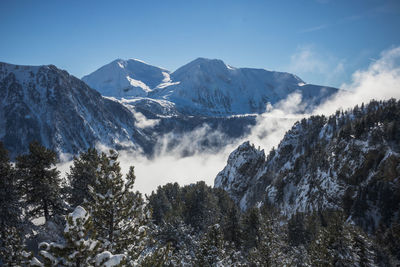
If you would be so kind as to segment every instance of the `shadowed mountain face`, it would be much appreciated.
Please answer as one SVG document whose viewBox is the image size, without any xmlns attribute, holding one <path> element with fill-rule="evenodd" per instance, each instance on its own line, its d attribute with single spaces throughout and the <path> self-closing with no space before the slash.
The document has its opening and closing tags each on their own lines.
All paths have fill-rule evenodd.
<svg viewBox="0 0 400 267">
<path fill-rule="evenodd" d="M 132 149 L 151 157 L 157 150 L 158 143 L 164 134 L 170 134 L 167 143 L 161 144 L 171 149 L 178 145 L 182 135 L 202 128 L 207 132 L 219 131 L 224 137 L 220 140 L 209 138 L 204 134 L 198 141 L 197 149 L 206 149 L 211 148 L 217 150 L 234 139 L 240 137 L 250 130 L 248 126 L 255 124 L 255 116 L 234 117 L 230 118 L 200 117 L 187 116 L 178 112 L 173 104 L 168 101 L 146 98 L 139 98 L 124 102 L 104 97 L 80 80 L 53 66 L 23 66 L 0 63 L 0 124 L 0 139 L 9 151 L 12 157 L 27 151 L 29 143 L 35 140 L 54 150 L 59 154 L 64 153 L 76 154 L 98 144 L 102 144 L 115 149 Z M 191 150 L 182 152 L 185 157 L 195 152 Z"/>
<path fill-rule="evenodd" d="M 12 155 L 26 151 L 30 142 L 36 140 L 60 153 L 76 153 L 96 144 L 97 141 L 112 147 L 129 147 L 138 149 L 146 147 L 147 140 L 134 128 L 135 120 L 130 111 L 118 103 L 104 98 L 96 91 L 88 87 L 85 83 L 52 65 L 46 66 L 22 66 L 0 63 L 0 116 L 1 126 L 0 138 Z"/>
<path fill-rule="evenodd" d="M 284 99 L 290 94 L 296 92 L 301 92 L 306 109 L 317 104 L 338 91 L 336 88 L 305 84 L 299 77 L 289 73 L 269 71 L 263 69 L 237 68 L 226 65 L 222 60 L 199 58 L 170 73 L 165 70 L 134 60 L 117 60 L 84 77 L 83 80 L 106 96 L 121 97 L 134 97 L 139 96 L 170 101 L 180 113 L 191 115 L 214 116 L 224 116 L 265 112 L 267 103 L 274 104 Z M 134 84 L 141 86 L 139 91 L 131 89 Z M 130 82 L 133 76 L 136 82 Z M 130 68 L 130 64 L 135 66 Z"/>
</svg>

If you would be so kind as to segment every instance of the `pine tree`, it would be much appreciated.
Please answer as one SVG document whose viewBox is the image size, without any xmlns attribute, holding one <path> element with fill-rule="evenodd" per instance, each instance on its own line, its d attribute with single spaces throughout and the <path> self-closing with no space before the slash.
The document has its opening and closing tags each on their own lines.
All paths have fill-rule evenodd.
<svg viewBox="0 0 400 267">
<path fill-rule="evenodd" d="M 3 145 L 0 141 L 0 236 L 3 241 L 6 237 L 5 229 L 11 226 L 16 226 L 20 221 L 22 213 L 21 206 L 19 202 L 21 196 L 19 191 L 14 168 L 13 169 L 11 165 L 8 156 L 8 152 Z"/>
<path fill-rule="evenodd" d="M 330 266 L 332 262 L 333 258 L 333 256 L 330 252 L 329 245 L 330 243 L 328 230 L 324 227 L 322 227 L 318 232 L 317 236 L 316 237 L 311 244 L 309 248 L 310 262 L 311 265 L 317 267 L 322 266 Z"/>
<path fill-rule="evenodd" d="M 295 246 L 306 245 L 310 238 L 310 234 L 307 230 L 305 224 L 305 216 L 304 214 L 299 212 L 295 214 L 289 219 L 288 224 L 288 234 L 289 242 L 291 246 Z"/>
<path fill-rule="evenodd" d="M 60 187 L 61 179 L 57 170 L 54 166 L 57 161 L 55 152 L 45 148 L 35 141 L 29 145 L 29 154 L 24 155 L 17 157 L 16 165 L 18 174 L 21 178 L 23 191 L 26 197 L 26 204 L 33 208 L 28 212 L 31 217 L 44 215 L 46 222 L 50 219 L 51 215 L 55 213 L 61 209 L 60 200 Z"/>
<path fill-rule="evenodd" d="M 1 240 L 0 245 L 1 243 L 0 250 L 0 263 L 5 266 L 41 266 L 41 263 L 34 257 L 32 252 L 27 252 L 24 247 L 23 242 L 19 229 L 11 226 L 7 226 L 1 230 L 6 234 Z"/>
<path fill-rule="evenodd" d="M 46 266 L 88 266 L 94 264 L 97 254 L 99 254 L 100 242 L 93 239 L 95 233 L 90 215 L 83 207 L 77 206 L 74 211 L 67 216 L 66 221 L 66 226 L 63 233 L 65 241 L 64 243 L 51 243 L 43 242 L 38 245 L 41 250 L 40 253 Z"/>
<path fill-rule="evenodd" d="M 186 191 L 184 196 L 185 208 L 184 207 L 185 221 L 186 223 L 201 231 L 206 231 L 208 226 L 212 225 L 218 222 L 217 220 L 219 212 L 218 210 L 216 197 L 212 194 L 210 188 L 206 185 L 204 181 L 200 181 L 194 185 L 186 188 Z"/>
<path fill-rule="evenodd" d="M 316 266 L 375 266 L 375 254 L 372 247 L 372 241 L 354 226 L 345 221 L 342 212 L 328 212 L 327 215 L 329 216 L 326 227 L 321 227 L 318 232 L 318 234 L 311 244 L 309 250 L 311 265 Z"/>
<path fill-rule="evenodd" d="M 268 206 L 263 206 L 261 212 L 257 207 L 251 212 L 252 216 L 250 217 L 256 217 L 258 222 L 258 226 L 255 237 L 255 245 L 249 252 L 248 259 L 252 266 L 292 266 L 294 261 L 292 251 L 290 251 L 286 243 L 287 237 L 287 230 L 280 225 L 278 214 L 273 210 L 270 210 Z"/>
<path fill-rule="evenodd" d="M 148 225 L 149 223 L 150 215 L 139 192 L 131 192 L 135 181 L 134 169 L 132 166 L 124 179 L 123 179 L 119 165 L 117 153 L 111 150 L 110 155 L 102 154 L 100 163 L 96 172 L 96 180 L 93 187 L 89 186 L 89 191 L 93 200 L 87 203 L 93 217 L 94 222 L 94 226 L 97 232 L 98 238 L 103 244 L 103 248 L 113 253 L 122 253 L 127 255 L 127 261 L 132 263 L 137 261 L 152 240 L 148 235 L 149 229 Z"/>
<path fill-rule="evenodd" d="M 23 266 L 27 265 L 32 266 L 39 266 L 39 263 L 32 253 L 26 251 L 24 247 L 24 242 L 20 232 L 22 232 L 21 225 L 22 210 L 20 201 L 21 197 L 21 193 L 19 187 L 15 170 L 10 163 L 7 150 L 6 150 L 3 145 L 0 141 L 0 262 L 5 266 Z"/>
<path fill-rule="evenodd" d="M 200 245 L 196 254 L 196 266 L 214 266 L 224 258 L 224 244 L 222 232 L 218 223 L 209 227 L 206 235 L 201 239 Z"/>
<path fill-rule="evenodd" d="M 86 152 L 82 153 L 79 157 L 74 157 L 73 164 L 70 168 L 70 172 L 67 176 L 70 183 L 70 192 L 69 203 L 74 207 L 78 205 L 82 205 L 85 201 L 89 202 L 92 200 L 89 191 L 88 186 L 93 186 L 96 180 L 96 172 L 98 165 L 99 167 L 101 157 L 97 150 L 93 148 L 89 148 Z"/>
<path fill-rule="evenodd" d="M 178 221 L 172 223 L 168 222 L 160 226 L 158 234 L 156 235 L 157 243 L 167 243 L 169 250 L 168 260 L 165 262 L 166 266 L 186 266 L 194 262 L 194 258 L 192 252 L 196 250 L 198 243 L 197 236 L 193 235 L 194 231 L 195 232 L 193 228 L 187 225 L 181 220 L 176 220 Z"/>
<path fill-rule="evenodd" d="M 249 250 L 256 247 L 257 245 L 257 240 L 259 240 L 261 236 L 261 216 L 258 208 L 253 207 L 248 210 L 247 211 L 244 215 L 241 224 L 242 224 L 243 240 L 244 249 Z"/>
<path fill-rule="evenodd" d="M 350 247 L 352 251 L 352 258 L 354 263 L 359 263 L 359 266 L 378 266 L 374 263 L 376 262 L 376 257 L 375 252 L 373 247 L 373 243 L 365 233 L 360 229 L 353 225 L 347 225 L 350 232 L 351 237 L 351 241 Z"/>
<path fill-rule="evenodd" d="M 225 226 L 224 224 L 225 239 L 231 242 L 233 242 L 236 248 L 240 248 L 242 239 L 241 238 L 242 234 L 240 226 L 240 213 L 236 206 L 234 206 L 229 209 L 227 216 Z"/>
</svg>

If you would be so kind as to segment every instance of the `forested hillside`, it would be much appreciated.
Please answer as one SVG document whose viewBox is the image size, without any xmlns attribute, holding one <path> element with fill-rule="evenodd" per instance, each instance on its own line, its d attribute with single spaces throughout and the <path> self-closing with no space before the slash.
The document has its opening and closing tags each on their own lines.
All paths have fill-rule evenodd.
<svg viewBox="0 0 400 267">
<path fill-rule="evenodd" d="M 0 206 L 1 232 L 0 257 L 2 265 L 39 266 L 397 266 L 400 262 L 400 221 L 399 150 L 400 102 L 395 100 L 384 102 L 372 102 L 328 117 L 316 116 L 297 122 L 285 136 L 280 145 L 265 157 L 264 153 L 248 143 L 242 144 L 229 158 L 228 165 L 217 177 L 219 188 L 212 188 L 203 182 L 184 186 L 169 184 L 160 187 L 148 197 L 134 191 L 135 176 L 133 167 L 124 176 L 119 165 L 118 153 L 112 150 L 106 153 L 91 149 L 76 156 L 65 180 L 56 168 L 57 158 L 56 153 L 35 142 L 29 145 L 29 153 L 18 156 L 15 162 L 10 162 L 7 151 L 0 145 Z"/>
</svg>

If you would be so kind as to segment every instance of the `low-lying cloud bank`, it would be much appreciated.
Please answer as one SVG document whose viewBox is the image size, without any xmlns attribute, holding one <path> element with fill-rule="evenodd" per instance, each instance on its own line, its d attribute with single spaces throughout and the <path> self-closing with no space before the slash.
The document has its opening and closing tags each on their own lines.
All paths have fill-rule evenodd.
<svg viewBox="0 0 400 267">
<path fill-rule="evenodd" d="M 329 115 L 340 109 L 347 109 L 363 102 L 368 103 L 371 99 L 384 100 L 392 98 L 400 98 L 400 46 L 383 52 L 380 58 L 374 62 L 366 69 L 355 72 L 352 77 L 352 83 L 340 86 L 344 90 L 316 108 L 310 114 L 298 114 L 302 110 L 301 95 L 296 93 L 290 95 L 283 101 L 273 106 L 268 106 L 266 113 L 258 116 L 257 123 L 251 130 L 249 135 L 228 144 L 218 151 L 212 150 L 202 150 L 199 140 L 209 140 L 213 142 L 220 140 L 226 142 L 226 136 L 217 131 L 212 131 L 209 127 L 205 126 L 195 131 L 179 137 L 179 144 L 169 151 L 168 144 L 174 136 L 168 135 L 160 137 L 157 156 L 152 160 L 131 151 L 120 151 L 120 161 L 122 169 L 125 173 L 131 165 L 135 166 L 136 179 L 136 189 L 144 193 L 148 194 L 158 186 L 171 182 L 177 182 L 181 185 L 189 184 L 203 179 L 207 184 L 212 185 L 217 174 L 226 164 L 228 156 L 238 145 L 247 140 L 263 149 L 268 153 L 273 146 L 277 146 L 284 135 L 296 121 L 308 116 L 322 114 Z M 64 163 L 61 168 L 66 172 L 68 164 Z M 188 153 L 190 156 L 182 157 Z"/>
<path fill-rule="evenodd" d="M 328 115 L 334 113 L 338 108 L 345 109 L 351 108 L 358 104 L 359 106 L 362 102 L 367 103 L 372 99 L 379 100 L 386 100 L 392 98 L 400 98 L 400 46 L 381 53 L 381 57 L 370 65 L 368 69 L 356 71 L 352 76 L 352 82 L 349 84 L 344 84 L 340 87 L 345 90 L 347 90 L 336 95 L 315 109 L 313 114 L 324 114 Z"/>
</svg>

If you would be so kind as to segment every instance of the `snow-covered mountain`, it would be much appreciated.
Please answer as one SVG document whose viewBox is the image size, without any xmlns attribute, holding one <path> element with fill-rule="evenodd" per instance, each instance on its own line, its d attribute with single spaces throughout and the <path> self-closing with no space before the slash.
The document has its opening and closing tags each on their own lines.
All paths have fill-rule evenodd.
<svg viewBox="0 0 400 267">
<path fill-rule="evenodd" d="M 82 78 L 88 85 L 97 90 L 104 96 L 121 97 L 129 97 L 146 96 L 154 88 L 161 83 L 168 83 L 170 80 L 169 76 L 170 72 L 164 69 L 150 65 L 142 61 L 135 59 L 126 60 L 118 59 L 102 67 L 90 74 Z"/>
<path fill-rule="evenodd" d="M 95 145 L 96 141 L 112 147 L 146 148 L 147 140 L 135 127 L 135 119 L 127 108 L 117 102 L 103 98 L 98 92 L 92 89 L 80 80 L 59 69 L 52 65 L 44 66 L 24 66 L 0 63 L 0 139 L 13 156 L 27 150 L 29 142 L 36 140 L 59 153 L 76 153 Z"/>
<path fill-rule="evenodd" d="M 151 157 L 163 135 L 169 134 L 167 147 L 171 148 L 179 144 L 179 139 L 183 134 L 203 129 L 195 149 L 221 147 L 237 138 L 244 136 L 255 123 L 255 115 L 246 115 L 238 117 L 229 115 L 263 112 L 267 103 L 273 103 L 284 98 L 290 93 L 301 89 L 305 101 L 310 105 L 317 103 L 338 90 L 303 84 L 299 78 L 290 74 L 251 69 L 238 69 L 228 66 L 220 60 L 210 60 L 200 58 L 184 66 L 173 73 L 137 60 L 117 60 L 84 77 L 84 80 L 100 91 L 104 96 L 87 86 L 84 82 L 53 66 L 21 66 L 1 63 L 0 84 L 1 101 L 0 112 L 1 123 L 0 138 L 14 156 L 27 150 L 29 141 L 37 140 L 60 153 L 76 153 L 94 145 L 99 142 L 112 147 L 135 147 Z M 219 143 L 205 133 L 205 128 L 207 133 L 217 131 L 224 136 Z"/>
<path fill-rule="evenodd" d="M 266 158 L 262 150 L 257 149 L 247 142 L 238 147 L 229 157 L 226 167 L 217 175 L 214 186 L 227 190 L 244 211 L 260 202 L 267 201 L 277 208 L 284 214 L 290 216 L 298 212 L 309 212 L 334 209 L 343 210 L 352 220 L 367 229 L 374 230 L 381 223 L 387 224 L 399 220 L 400 186 L 400 149 L 398 145 L 400 140 L 400 101 L 391 100 L 387 102 L 371 102 L 368 106 L 355 107 L 353 111 L 344 113 L 339 112 L 329 117 L 317 116 L 297 122 L 285 136 L 276 150 L 272 150 Z"/>
<path fill-rule="evenodd" d="M 301 93 L 306 108 L 317 104 L 338 91 L 336 88 L 307 84 L 298 77 L 292 74 L 282 72 L 268 71 L 263 69 L 241 68 L 232 67 L 217 59 L 198 58 L 171 73 L 163 69 L 155 67 L 133 60 L 117 60 L 84 77 L 84 81 L 104 95 L 116 97 L 143 96 L 154 99 L 158 99 L 171 102 L 167 105 L 174 105 L 179 112 L 187 115 L 220 116 L 255 113 L 262 113 L 266 111 L 267 103 L 274 104 L 284 99 L 290 94 L 296 92 Z M 142 82 L 143 87 L 137 86 L 137 82 L 131 84 L 132 79 Z"/>
<path fill-rule="evenodd" d="M 249 132 L 249 126 L 256 124 L 255 116 L 247 116 L 224 118 L 187 116 L 178 112 L 174 104 L 166 100 L 138 97 L 131 99 L 118 99 L 102 96 L 80 80 L 59 69 L 52 65 L 46 66 L 24 66 L 0 63 L 0 138 L 13 157 L 27 151 L 29 142 L 36 140 L 59 153 L 69 153 L 74 154 L 95 146 L 97 142 L 116 149 L 133 148 L 143 153 L 147 156 L 152 156 L 159 146 L 166 146 L 169 150 L 179 145 L 182 135 L 193 132 L 197 136 L 190 149 L 180 151 L 185 155 L 204 149 L 217 149 Z M 208 133 L 218 129 L 218 135 Z M 220 134 L 224 135 L 223 139 L 218 138 Z M 168 134 L 168 138 L 162 137 Z"/>
<path fill-rule="evenodd" d="M 171 74 L 172 84 L 150 93 L 151 97 L 161 98 L 169 100 L 175 103 L 179 109 L 186 113 L 194 114 L 217 115 L 221 116 L 236 114 L 261 113 L 265 112 L 267 103 L 274 104 L 285 98 L 290 94 L 297 91 L 302 94 L 304 102 L 310 105 L 318 104 L 319 102 L 332 94 L 338 92 L 335 88 L 312 85 L 307 85 L 298 77 L 292 74 L 280 72 L 268 71 L 263 69 L 241 68 L 237 68 L 227 65 L 222 60 L 199 58 L 176 70 Z"/>
</svg>

